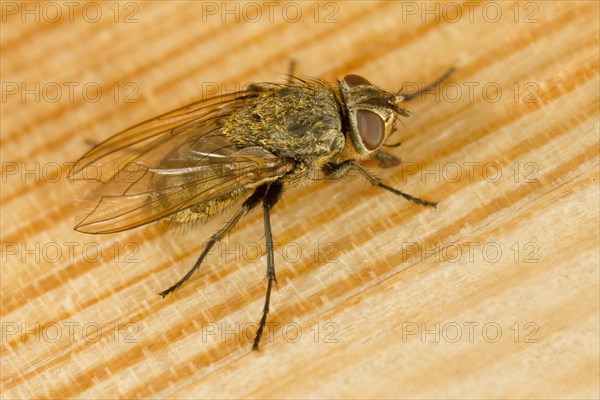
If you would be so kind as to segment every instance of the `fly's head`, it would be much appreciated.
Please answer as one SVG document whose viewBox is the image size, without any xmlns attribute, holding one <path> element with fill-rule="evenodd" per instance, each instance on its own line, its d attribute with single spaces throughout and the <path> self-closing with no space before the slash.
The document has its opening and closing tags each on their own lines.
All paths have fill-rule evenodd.
<svg viewBox="0 0 600 400">
<path fill-rule="evenodd" d="M 400 94 L 396 95 L 385 91 L 373 85 L 364 77 L 357 75 L 346 75 L 339 83 L 341 94 L 345 105 L 348 130 L 347 134 L 351 140 L 347 140 L 348 145 L 353 145 L 353 152 L 360 157 L 364 157 L 379 149 L 391 134 L 397 116 L 409 116 L 408 112 L 397 104 L 404 100 Z"/>
</svg>

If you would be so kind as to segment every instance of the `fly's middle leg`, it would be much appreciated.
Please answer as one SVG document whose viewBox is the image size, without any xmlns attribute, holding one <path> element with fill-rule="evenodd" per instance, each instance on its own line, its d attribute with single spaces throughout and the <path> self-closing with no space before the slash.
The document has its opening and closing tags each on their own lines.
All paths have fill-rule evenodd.
<svg viewBox="0 0 600 400">
<path fill-rule="evenodd" d="M 271 292 L 273 284 L 277 285 L 277 281 L 275 272 L 274 257 L 274 248 L 271 230 L 270 213 L 271 208 L 277 203 L 281 196 L 283 187 L 281 183 L 275 182 L 270 185 L 263 199 L 264 228 L 265 234 L 267 257 L 267 288 L 265 302 L 261 319 L 257 330 L 252 349 L 256 351 L 259 349 L 259 345 L 266 322 L 266 320 L 269 310 Z"/>
</svg>

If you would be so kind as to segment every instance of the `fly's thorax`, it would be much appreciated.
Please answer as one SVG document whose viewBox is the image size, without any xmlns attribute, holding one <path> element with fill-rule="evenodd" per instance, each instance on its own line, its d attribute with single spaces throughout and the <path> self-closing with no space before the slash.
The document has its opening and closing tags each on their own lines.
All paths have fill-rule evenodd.
<svg viewBox="0 0 600 400">
<path fill-rule="evenodd" d="M 385 91 L 373 85 L 360 75 L 348 75 L 343 79 L 339 81 L 340 92 L 344 108 L 346 133 L 347 137 L 344 155 L 349 158 L 365 158 L 370 154 L 380 148 L 392 132 L 393 127 L 397 114 L 407 116 L 407 112 L 399 107 L 397 103 L 402 101 L 402 97 Z"/>
<path fill-rule="evenodd" d="M 286 84 L 263 84 L 255 88 L 257 95 L 229 117 L 223 127 L 223 133 L 233 142 L 242 147 L 249 146 L 259 146 L 283 158 L 305 163 L 320 163 L 324 159 L 328 159 L 343 149 L 346 140 L 342 131 L 342 119 L 340 106 L 333 89 L 324 82 L 293 82 Z"/>
</svg>

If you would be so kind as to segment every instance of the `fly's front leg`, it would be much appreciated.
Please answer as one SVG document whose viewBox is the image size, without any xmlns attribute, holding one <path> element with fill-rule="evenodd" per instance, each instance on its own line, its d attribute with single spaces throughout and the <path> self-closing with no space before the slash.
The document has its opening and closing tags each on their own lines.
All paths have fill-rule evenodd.
<svg viewBox="0 0 600 400">
<path fill-rule="evenodd" d="M 353 168 L 356 163 L 354 160 L 347 160 L 338 164 L 330 163 L 326 164 L 322 167 L 322 171 L 323 171 L 326 177 L 335 180 L 340 179 L 346 175 Z"/>
<path fill-rule="evenodd" d="M 323 172 L 329 177 L 333 179 L 338 179 L 347 174 L 353 168 L 359 171 L 372 185 L 386 190 L 403 197 L 408 200 L 424 206 L 435 207 L 437 206 L 437 202 L 432 202 L 412 196 L 383 183 L 370 172 L 354 160 L 347 160 L 338 164 L 326 164 L 323 168 Z"/>
<path fill-rule="evenodd" d="M 380 167 L 385 168 L 390 168 L 401 164 L 401 159 L 398 157 L 392 154 L 379 149 L 372 154 L 372 158 L 377 161 Z"/>
<path fill-rule="evenodd" d="M 439 78 L 436 81 L 429 85 L 416 92 L 411 94 L 403 95 L 403 99 L 402 101 L 406 102 L 410 101 L 419 96 L 430 92 L 434 90 L 454 72 L 454 68 L 451 67 Z"/>
<path fill-rule="evenodd" d="M 270 220 L 270 210 L 277 202 L 281 196 L 283 187 L 280 182 L 275 182 L 269 186 L 266 194 L 263 199 L 264 226 L 267 256 L 267 288 L 265 302 L 261 319 L 257 330 L 252 349 L 256 351 L 259 349 L 259 345 L 266 322 L 267 316 L 269 312 L 270 297 L 273 284 L 277 285 L 277 281 L 275 272 L 274 257 L 274 250 Z"/>
</svg>

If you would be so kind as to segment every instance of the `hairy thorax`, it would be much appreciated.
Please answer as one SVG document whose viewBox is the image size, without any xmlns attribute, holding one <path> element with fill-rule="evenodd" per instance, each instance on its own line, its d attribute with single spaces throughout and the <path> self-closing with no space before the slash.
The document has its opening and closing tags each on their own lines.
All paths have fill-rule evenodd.
<svg viewBox="0 0 600 400">
<path fill-rule="evenodd" d="M 323 84 L 309 84 L 297 82 L 284 85 L 253 85 L 251 90 L 256 90 L 258 99 L 241 108 L 228 118 L 223 128 L 224 134 L 233 142 L 241 146 L 260 146 L 280 157 L 294 162 L 304 169 L 318 168 L 342 150 L 346 141 L 342 129 L 342 115 L 340 106 L 332 88 Z"/>
</svg>

